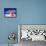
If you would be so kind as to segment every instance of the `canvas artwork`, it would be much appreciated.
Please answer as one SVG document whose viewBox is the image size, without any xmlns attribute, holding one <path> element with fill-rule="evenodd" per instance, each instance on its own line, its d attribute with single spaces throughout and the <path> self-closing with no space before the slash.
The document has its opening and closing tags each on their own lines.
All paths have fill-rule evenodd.
<svg viewBox="0 0 46 46">
<path fill-rule="evenodd" d="M 17 15 L 16 8 L 4 8 L 4 17 L 9 17 L 14 18 L 15 17 L 16 19 L 16 13 Z"/>
<path fill-rule="evenodd" d="M 20 40 L 25 40 L 38 41 L 46 41 L 46 25 L 28 25 L 24 24 L 26 25 L 19 25 L 20 31 L 19 29 L 20 33 Z"/>
</svg>

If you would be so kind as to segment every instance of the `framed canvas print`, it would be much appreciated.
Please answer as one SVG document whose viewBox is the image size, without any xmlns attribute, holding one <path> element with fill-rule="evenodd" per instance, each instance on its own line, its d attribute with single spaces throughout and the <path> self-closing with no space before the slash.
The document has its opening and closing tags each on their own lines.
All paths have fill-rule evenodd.
<svg viewBox="0 0 46 46">
<path fill-rule="evenodd" d="M 15 8 L 4 8 L 4 17 L 13 18 L 15 17 L 16 19 L 17 13 L 17 9 Z"/>
<path fill-rule="evenodd" d="M 19 42 L 22 40 L 26 40 L 37 41 L 46 41 L 46 25 L 44 24 L 21 24 L 19 25 L 18 26 L 18 32 L 19 36 L 18 34 Z"/>
</svg>

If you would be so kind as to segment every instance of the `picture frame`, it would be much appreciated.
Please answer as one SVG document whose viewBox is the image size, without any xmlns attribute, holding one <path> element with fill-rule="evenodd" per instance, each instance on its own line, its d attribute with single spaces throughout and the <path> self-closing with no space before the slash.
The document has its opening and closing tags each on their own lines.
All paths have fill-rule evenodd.
<svg viewBox="0 0 46 46">
<path fill-rule="evenodd" d="M 21 40 L 25 40 L 38 41 L 46 41 L 46 24 L 18 24 L 18 28 L 19 32 L 18 30 L 18 35 L 19 41 L 18 39 L 19 43 Z M 25 31 L 26 31 L 26 32 L 25 33 Z"/>
<path fill-rule="evenodd" d="M 17 8 L 4 8 L 4 17 L 9 18 L 16 18 L 17 16 Z"/>
</svg>

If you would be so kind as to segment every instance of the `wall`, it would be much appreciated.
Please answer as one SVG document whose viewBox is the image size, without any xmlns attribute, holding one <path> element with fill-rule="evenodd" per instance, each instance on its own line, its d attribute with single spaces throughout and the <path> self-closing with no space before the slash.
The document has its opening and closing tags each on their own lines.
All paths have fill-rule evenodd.
<svg viewBox="0 0 46 46">
<path fill-rule="evenodd" d="M 18 22 L 19 24 L 19 17 L 20 19 L 19 14 L 19 12 L 17 7 L 18 5 L 17 6 L 17 1 L 13 0 L 14 1 L 9 0 L 11 1 L 7 0 L 1 0 L 0 3 L 1 3 L 0 6 L 0 44 L 7 44 L 8 42 L 8 34 L 11 32 L 16 32 L 16 36 L 18 34 L 17 31 L 18 33 L 17 27 Z M 7 7 L 10 8 L 17 8 L 17 18 L 4 18 L 4 13 L 3 15 L 4 11 L 3 13 L 5 7 L 6 9 Z M 18 37 L 15 42 L 17 43 L 18 41 L 17 42 Z"/>
<path fill-rule="evenodd" d="M 46 0 L 0 0 L 0 44 L 7 44 L 8 42 L 7 35 L 8 37 L 9 32 L 16 32 L 17 35 L 18 30 L 17 29 L 17 25 L 20 24 L 46 24 Z M 3 13 L 4 8 L 12 8 L 10 7 L 15 8 L 17 8 L 17 18 L 6 18 L 2 17 L 5 15 L 3 14 L 4 12 Z M 16 41 L 17 43 L 17 40 Z"/>
<path fill-rule="evenodd" d="M 19 5 L 21 9 L 20 10 L 21 13 L 20 14 L 21 18 L 20 23 L 23 24 L 46 24 L 46 0 L 26 0 L 24 1 L 20 1 L 21 5 Z"/>
</svg>

